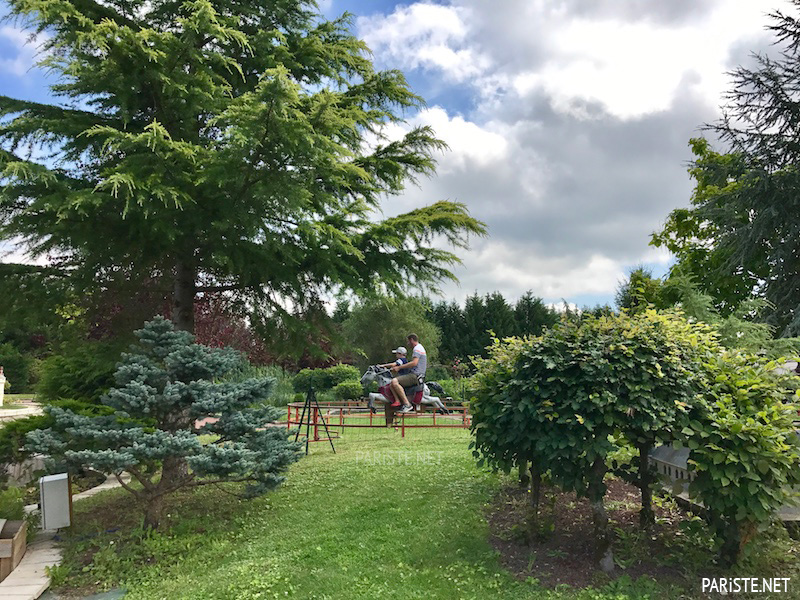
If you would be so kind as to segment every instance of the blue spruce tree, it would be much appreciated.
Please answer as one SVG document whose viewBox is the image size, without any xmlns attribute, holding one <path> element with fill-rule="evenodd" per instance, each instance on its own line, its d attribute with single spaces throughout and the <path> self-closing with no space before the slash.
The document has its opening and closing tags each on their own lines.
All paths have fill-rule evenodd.
<svg viewBox="0 0 800 600">
<path fill-rule="evenodd" d="M 210 348 L 196 343 L 188 332 L 176 330 L 170 321 L 158 316 L 136 333 L 140 344 L 123 356 L 115 374 L 116 386 L 100 401 L 114 410 L 113 414 L 102 416 L 84 416 L 52 406 L 47 411 L 56 419 L 53 427 L 28 434 L 29 449 L 64 461 L 69 467 L 86 467 L 115 475 L 122 485 L 145 506 L 144 526 L 148 528 L 158 528 L 165 497 L 179 489 L 224 482 L 245 482 L 247 496 L 260 495 L 280 484 L 290 464 L 299 458 L 299 445 L 289 441 L 286 428 L 271 425 L 279 415 L 278 409 L 264 404 L 273 384 L 272 379 L 252 379 L 235 383 L 214 381 L 241 366 L 243 357 L 231 349 Z M 128 472 L 141 488 L 123 482 L 122 472 Z"/>
</svg>

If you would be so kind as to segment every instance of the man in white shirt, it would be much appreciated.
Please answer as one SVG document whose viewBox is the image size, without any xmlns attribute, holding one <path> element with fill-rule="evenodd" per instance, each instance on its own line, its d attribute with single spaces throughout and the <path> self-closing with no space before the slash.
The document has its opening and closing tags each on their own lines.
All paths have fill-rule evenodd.
<svg viewBox="0 0 800 600">
<path fill-rule="evenodd" d="M 407 364 L 394 366 L 390 369 L 396 373 L 402 368 L 403 370 L 410 369 L 411 372 L 403 375 L 399 375 L 392 379 L 390 387 L 395 397 L 395 402 L 391 405 L 395 407 L 403 405 L 401 412 L 412 412 L 414 408 L 406 397 L 403 387 L 416 386 L 420 379 L 424 377 L 427 367 L 427 353 L 423 346 L 419 343 L 418 336 L 412 333 L 407 336 L 408 343 L 412 350 L 411 360 Z"/>
</svg>

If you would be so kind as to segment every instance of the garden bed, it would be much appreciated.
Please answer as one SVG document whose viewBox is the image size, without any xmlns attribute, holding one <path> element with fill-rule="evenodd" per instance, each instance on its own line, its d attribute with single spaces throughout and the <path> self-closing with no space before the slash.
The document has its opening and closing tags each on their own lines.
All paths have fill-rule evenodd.
<svg viewBox="0 0 800 600">
<path fill-rule="evenodd" d="M 578 499 L 574 493 L 565 493 L 555 488 L 543 486 L 540 516 L 540 536 L 531 543 L 527 543 L 526 519 L 531 493 L 509 483 L 494 497 L 488 509 L 491 543 L 500 552 L 503 565 L 519 578 L 535 577 L 544 586 L 550 588 L 563 584 L 581 588 L 601 583 L 609 577 L 593 568 L 592 517 L 587 499 Z M 640 495 L 638 489 L 614 478 L 608 482 L 606 504 L 612 529 L 615 533 L 614 552 L 617 567 L 614 577 L 626 575 L 634 579 L 643 576 L 651 577 L 663 585 L 675 584 L 680 587 L 697 583 L 694 570 L 700 565 L 709 566 L 714 557 L 711 537 L 702 521 L 689 515 L 669 499 L 655 499 L 656 524 L 647 534 L 639 528 Z"/>
</svg>

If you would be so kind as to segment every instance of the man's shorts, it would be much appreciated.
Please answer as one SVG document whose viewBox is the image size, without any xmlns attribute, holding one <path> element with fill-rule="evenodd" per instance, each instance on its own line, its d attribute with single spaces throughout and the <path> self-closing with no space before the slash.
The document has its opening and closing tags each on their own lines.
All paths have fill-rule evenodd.
<svg viewBox="0 0 800 600">
<path fill-rule="evenodd" d="M 417 385 L 419 380 L 419 376 L 414 373 L 407 373 L 409 374 L 400 375 L 396 377 L 401 386 L 405 388 L 412 387 Z"/>
</svg>

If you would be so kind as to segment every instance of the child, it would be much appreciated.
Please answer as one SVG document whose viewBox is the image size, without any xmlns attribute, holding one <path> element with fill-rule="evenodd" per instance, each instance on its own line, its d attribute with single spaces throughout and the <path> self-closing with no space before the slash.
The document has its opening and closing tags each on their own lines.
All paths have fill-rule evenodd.
<svg viewBox="0 0 800 600">
<path fill-rule="evenodd" d="M 407 352 L 405 347 L 400 346 L 391 352 L 395 354 L 396 358 L 395 362 L 383 364 L 378 366 L 386 368 L 390 367 L 395 366 L 403 365 L 407 363 Z M 397 372 L 400 374 L 405 374 L 411 371 L 407 369 L 401 369 Z"/>
</svg>

